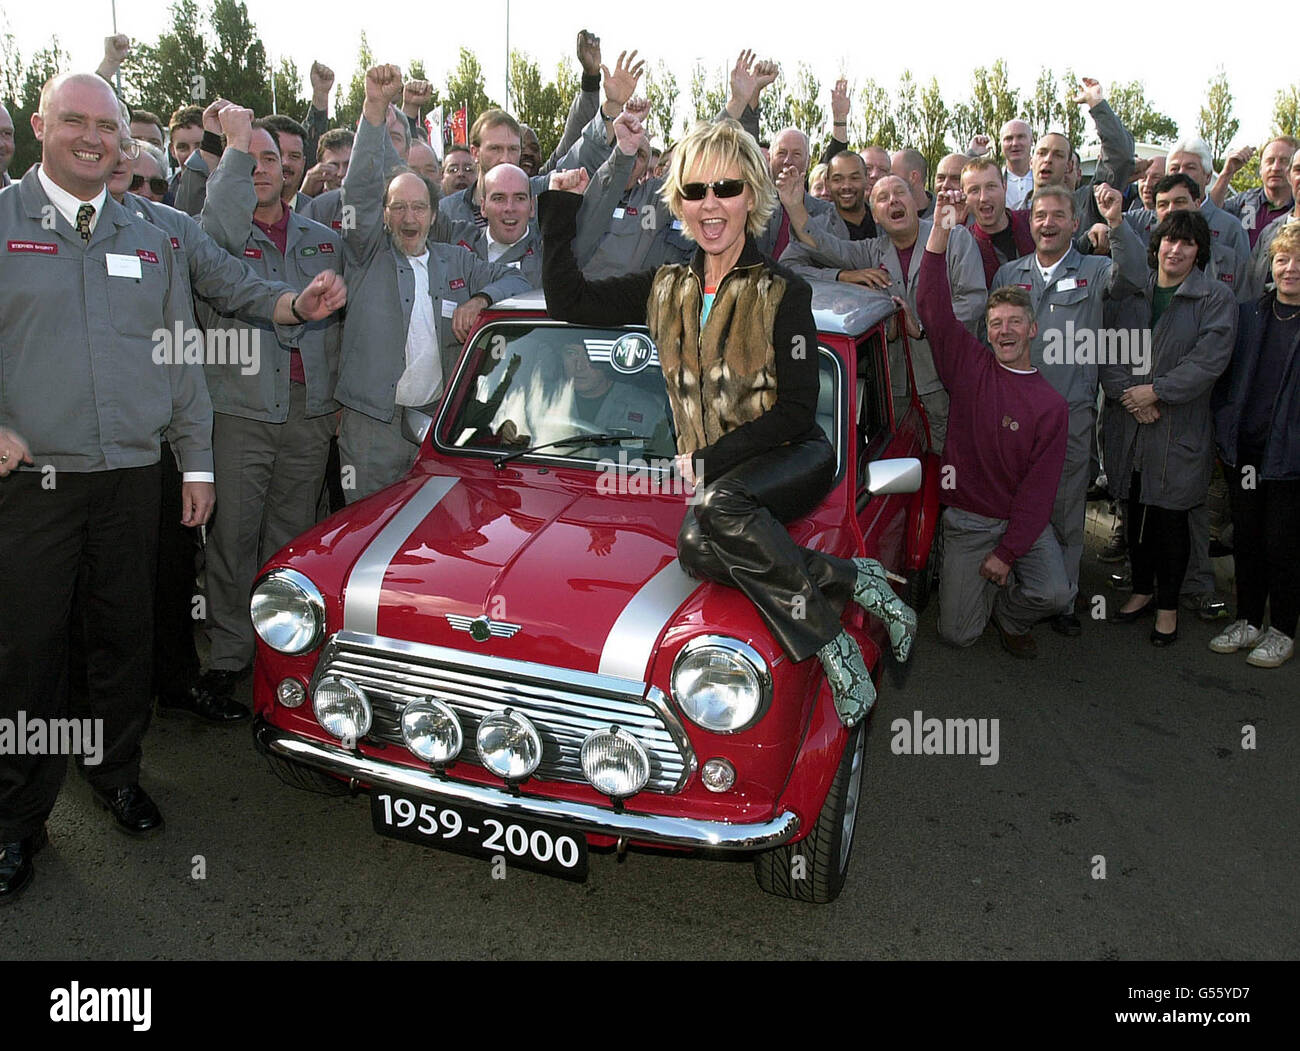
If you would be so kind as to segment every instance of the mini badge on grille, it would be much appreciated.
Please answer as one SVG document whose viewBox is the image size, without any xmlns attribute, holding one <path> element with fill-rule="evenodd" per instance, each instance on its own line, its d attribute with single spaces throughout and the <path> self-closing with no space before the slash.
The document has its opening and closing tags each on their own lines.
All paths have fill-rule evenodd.
<svg viewBox="0 0 1300 1051">
<path fill-rule="evenodd" d="M 456 630 L 468 632 L 476 642 L 486 642 L 490 637 L 511 638 L 521 629 L 521 625 L 502 622 L 494 622 L 484 615 L 473 618 L 463 615 L 445 614 L 446 618 L 452 628 Z"/>
</svg>

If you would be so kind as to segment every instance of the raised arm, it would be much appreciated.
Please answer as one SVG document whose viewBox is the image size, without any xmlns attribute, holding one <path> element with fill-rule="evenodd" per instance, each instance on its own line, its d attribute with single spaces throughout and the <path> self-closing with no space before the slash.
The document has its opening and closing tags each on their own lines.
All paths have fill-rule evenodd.
<svg viewBox="0 0 1300 1051">
<path fill-rule="evenodd" d="M 947 257 L 954 225 L 945 221 L 949 209 L 957 206 L 956 196 L 961 191 L 947 191 L 937 196 L 935 220 L 931 225 L 917 279 L 916 309 L 927 336 L 940 377 L 951 394 L 964 385 L 956 382 L 964 370 L 975 368 L 987 358 L 989 352 L 985 345 L 970 332 L 954 312 Z"/>
<path fill-rule="evenodd" d="M 379 65 L 367 71 L 365 79 L 365 97 L 350 163 L 342 185 L 344 217 L 342 232 L 346 251 L 350 259 L 360 261 L 368 258 L 383 244 L 383 191 L 385 163 L 383 146 L 388 140 L 386 120 L 390 103 L 403 90 L 400 70 L 394 65 Z"/>
<path fill-rule="evenodd" d="M 203 230 L 225 250 L 234 255 L 241 255 L 252 230 L 252 217 L 257 204 L 252 175 L 257 163 L 251 152 L 252 110 L 229 103 L 221 109 L 219 116 L 227 144 L 220 161 L 206 181 L 206 194 L 199 220 Z"/>
</svg>

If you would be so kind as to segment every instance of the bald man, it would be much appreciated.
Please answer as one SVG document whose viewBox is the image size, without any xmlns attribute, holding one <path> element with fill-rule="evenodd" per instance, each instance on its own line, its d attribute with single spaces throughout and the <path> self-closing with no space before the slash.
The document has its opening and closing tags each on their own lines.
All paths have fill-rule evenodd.
<svg viewBox="0 0 1300 1051">
<path fill-rule="evenodd" d="M 1031 166 L 1031 152 L 1033 140 L 1032 127 L 1024 120 L 1012 119 L 1003 124 L 999 134 L 1001 149 L 1005 162 L 1004 174 L 1006 189 L 1006 208 L 1013 211 L 1025 208 L 1033 191 L 1034 181 Z"/>
<path fill-rule="evenodd" d="M 0 754 L 0 905 L 12 902 L 33 880 L 32 857 L 46 841 L 45 823 L 61 788 L 69 752 L 77 750 L 93 793 L 123 831 L 139 836 L 162 828 L 160 810 L 139 785 L 142 745 L 151 707 L 153 590 L 160 503 L 160 436 L 167 436 L 182 468 L 183 525 L 203 525 L 213 508 L 212 410 L 199 365 L 161 360 L 153 333 L 194 330 L 192 306 L 169 236 L 110 197 L 106 184 L 120 157 L 121 107 L 109 84 L 93 74 L 70 74 L 47 81 L 30 125 L 41 146 L 41 162 L 0 198 L 0 324 L 5 332 L 5 368 L 0 383 L 0 652 L 0 719 L 44 725 L 71 715 L 70 680 L 85 683 L 85 730 L 75 743 L 34 754 Z M 74 608 L 78 617 L 85 671 L 70 666 Z"/>
<path fill-rule="evenodd" d="M 8 174 L 8 168 L 15 153 L 15 130 L 12 118 L 4 105 L 0 103 L 0 188 L 9 185 L 11 180 Z"/>
<path fill-rule="evenodd" d="M 905 148 L 894 153 L 891 158 L 891 173 L 900 178 L 908 185 L 917 214 L 920 219 L 930 219 L 934 211 L 934 196 L 925 188 L 928 175 L 928 165 L 923 155 L 915 149 Z"/>
</svg>

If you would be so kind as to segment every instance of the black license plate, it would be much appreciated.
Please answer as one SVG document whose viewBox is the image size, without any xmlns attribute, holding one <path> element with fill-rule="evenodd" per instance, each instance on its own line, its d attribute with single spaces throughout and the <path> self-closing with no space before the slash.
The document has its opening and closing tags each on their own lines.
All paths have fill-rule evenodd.
<svg viewBox="0 0 1300 1051">
<path fill-rule="evenodd" d="M 588 849 L 585 836 L 517 817 L 499 816 L 458 804 L 450 805 L 427 798 L 371 789 L 372 824 L 377 833 L 426 846 L 493 861 L 502 857 L 506 865 L 525 868 L 577 882 L 585 881 L 588 873 Z"/>
</svg>

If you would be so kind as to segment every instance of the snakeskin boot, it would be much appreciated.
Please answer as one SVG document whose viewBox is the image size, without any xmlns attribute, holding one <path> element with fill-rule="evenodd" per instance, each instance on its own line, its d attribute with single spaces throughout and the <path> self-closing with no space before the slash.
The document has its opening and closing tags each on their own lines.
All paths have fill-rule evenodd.
<svg viewBox="0 0 1300 1051">
<path fill-rule="evenodd" d="M 894 655 L 900 663 L 907 662 L 917 629 L 917 616 L 914 610 L 899 598 L 888 581 L 883 566 L 876 560 L 862 557 L 852 559 L 858 570 L 858 576 L 853 595 L 856 602 L 866 610 L 884 621 L 887 627 Z"/>
<path fill-rule="evenodd" d="M 857 642 L 844 630 L 820 649 L 817 654 L 825 669 L 837 712 L 843 724 L 850 728 L 856 725 L 870 710 L 876 699 L 876 691 Z"/>
</svg>

